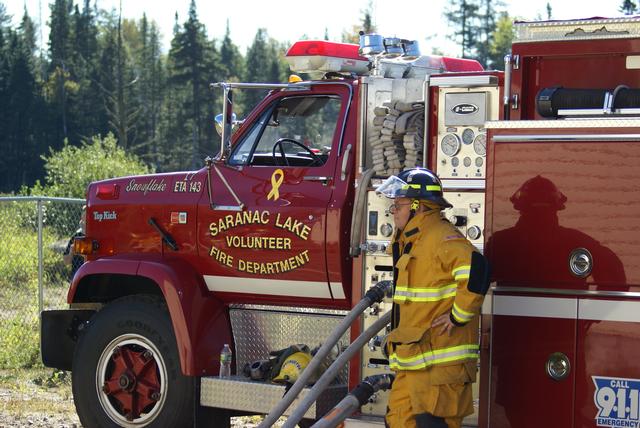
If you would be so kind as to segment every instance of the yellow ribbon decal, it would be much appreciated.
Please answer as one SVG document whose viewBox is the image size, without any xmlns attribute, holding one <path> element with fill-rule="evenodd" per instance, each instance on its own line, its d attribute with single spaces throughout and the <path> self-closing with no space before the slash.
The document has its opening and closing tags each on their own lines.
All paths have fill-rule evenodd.
<svg viewBox="0 0 640 428">
<path fill-rule="evenodd" d="M 284 173 L 281 168 L 274 171 L 271 177 L 272 190 L 268 193 L 267 199 L 269 200 L 273 199 L 275 201 L 279 199 L 279 192 L 278 190 L 282 183 L 284 179 Z"/>
</svg>

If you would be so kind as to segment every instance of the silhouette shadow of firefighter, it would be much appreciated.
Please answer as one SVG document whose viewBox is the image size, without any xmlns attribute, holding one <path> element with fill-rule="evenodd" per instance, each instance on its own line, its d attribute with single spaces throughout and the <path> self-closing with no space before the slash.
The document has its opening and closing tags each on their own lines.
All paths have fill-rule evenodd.
<svg viewBox="0 0 640 428">
<path fill-rule="evenodd" d="M 545 295 L 545 291 L 560 290 L 569 297 L 573 291 L 596 290 L 614 285 L 625 286 L 626 278 L 622 261 L 612 250 L 584 232 L 561 225 L 558 213 L 566 208 L 567 198 L 549 178 L 538 175 L 525 181 L 509 199 L 519 216 L 512 227 L 496 231 L 488 240 L 485 253 L 491 262 L 498 296 L 500 287 L 523 288 L 523 297 L 532 296 L 563 298 L 555 293 Z M 552 319 L 547 316 L 542 315 L 530 317 L 501 317 L 494 320 L 493 329 L 491 394 L 497 406 L 491 413 L 490 426 L 523 428 L 544 426 L 548 415 L 533 410 L 540 405 L 541 382 L 550 382 L 554 385 L 561 385 L 545 374 L 545 365 L 551 349 L 573 353 L 576 345 L 575 340 L 582 341 L 581 348 L 586 353 L 590 346 L 588 332 L 598 321 L 585 321 Z M 589 252 L 592 262 L 590 268 L 581 276 L 572 271 L 570 265 L 571 255 L 584 250 Z M 572 375 L 580 376 L 590 369 L 582 364 L 579 368 L 573 360 Z"/>
</svg>

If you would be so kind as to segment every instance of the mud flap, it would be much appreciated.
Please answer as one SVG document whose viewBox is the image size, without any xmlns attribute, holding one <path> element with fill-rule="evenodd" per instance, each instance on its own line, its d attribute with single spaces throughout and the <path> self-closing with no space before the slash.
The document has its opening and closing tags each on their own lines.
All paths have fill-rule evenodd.
<svg viewBox="0 0 640 428">
<path fill-rule="evenodd" d="M 48 367 L 71 371 L 74 352 L 79 333 L 82 329 L 87 321 L 92 317 L 95 312 L 94 310 L 53 310 L 41 312 L 41 351 L 43 364 Z"/>
</svg>

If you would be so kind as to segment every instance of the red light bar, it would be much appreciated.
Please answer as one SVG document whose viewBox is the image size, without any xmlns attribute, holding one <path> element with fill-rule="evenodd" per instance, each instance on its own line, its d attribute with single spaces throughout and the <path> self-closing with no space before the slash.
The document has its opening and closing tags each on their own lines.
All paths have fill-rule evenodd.
<svg viewBox="0 0 640 428">
<path fill-rule="evenodd" d="M 290 66 L 292 72 L 335 72 L 365 74 L 369 71 L 369 60 L 358 53 L 359 45 L 324 41 L 303 40 L 295 43 L 290 47 L 286 54 L 286 59 Z"/>
<path fill-rule="evenodd" d="M 98 184 L 96 190 L 96 197 L 100 199 L 107 200 L 111 200 L 118 199 L 119 195 L 119 185 L 115 184 Z"/>
<path fill-rule="evenodd" d="M 478 61 L 470 59 L 455 58 L 449 57 L 442 57 L 441 60 L 445 71 L 450 72 L 459 72 L 480 71 L 484 71 L 484 69 Z"/>
<path fill-rule="evenodd" d="M 359 55 L 358 51 L 359 47 L 357 44 L 341 43 L 325 41 L 303 40 L 294 43 L 289 49 L 286 54 L 287 57 L 294 56 L 321 56 L 343 58 L 364 61 L 369 61 L 366 57 Z"/>
</svg>

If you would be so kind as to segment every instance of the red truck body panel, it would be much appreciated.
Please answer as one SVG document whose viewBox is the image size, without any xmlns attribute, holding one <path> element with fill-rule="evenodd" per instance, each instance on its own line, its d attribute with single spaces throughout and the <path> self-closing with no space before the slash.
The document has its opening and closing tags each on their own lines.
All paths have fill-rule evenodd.
<svg viewBox="0 0 640 428">
<path fill-rule="evenodd" d="M 612 420 L 637 420 L 639 369 L 634 355 L 640 348 L 640 336 L 634 315 L 640 295 L 640 264 L 636 248 L 640 237 L 637 227 L 640 210 L 640 175 L 637 165 L 640 160 L 640 129 L 621 125 L 615 121 L 599 120 L 600 126 L 566 127 L 560 122 L 539 122 L 539 126 L 520 126 L 517 122 L 489 130 L 489 170 L 487 175 L 486 254 L 492 265 L 495 286 L 491 327 L 490 391 L 488 399 L 488 419 L 483 424 L 493 428 L 550 426 L 557 427 L 594 427 Z M 585 279 L 571 274 L 569 260 L 572 250 L 586 248 L 593 257 L 593 269 Z M 564 353 L 571 365 L 569 377 L 555 381 L 545 371 L 546 362 L 554 352 Z M 627 387 L 611 387 L 607 382 L 624 382 L 619 379 L 627 379 Z M 601 407 L 605 401 L 611 408 L 605 416 Z"/>
<path fill-rule="evenodd" d="M 513 43 L 512 56 L 519 56 L 519 68 L 513 70 L 511 94 L 519 96 L 520 106 L 516 109 L 512 109 L 510 119 L 515 120 L 541 119 L 535 108 L 536 96 L 541 89 L 555 87 L 591 89 L 613 89 L 620 85 L 626 85 L 632 88 L 637 88 L 640 81 L 640 69 L 626 69 L 626 56 L 640 54 L 640 39 L 609 39 L 608 40 L 560 41 L 546 41 L 526 43 Z"/>
</svg>

